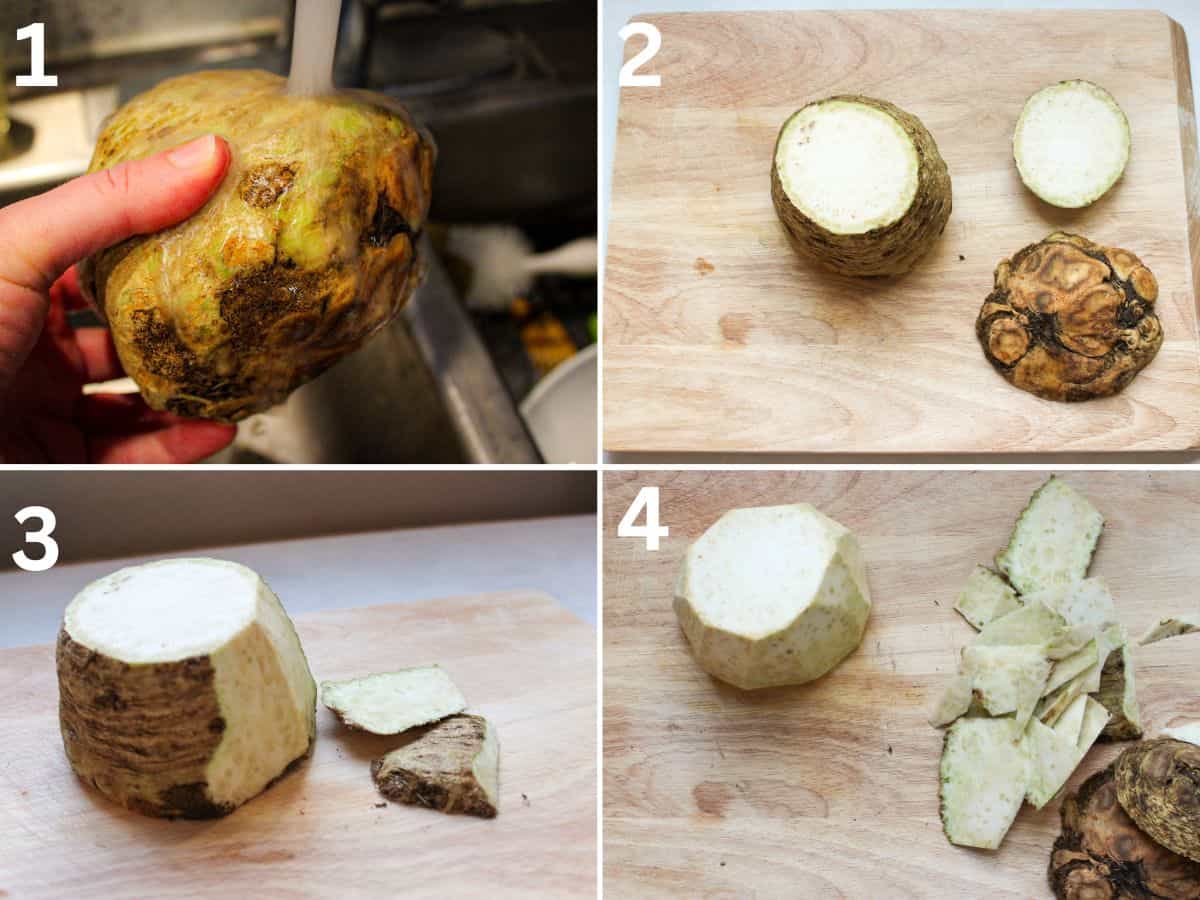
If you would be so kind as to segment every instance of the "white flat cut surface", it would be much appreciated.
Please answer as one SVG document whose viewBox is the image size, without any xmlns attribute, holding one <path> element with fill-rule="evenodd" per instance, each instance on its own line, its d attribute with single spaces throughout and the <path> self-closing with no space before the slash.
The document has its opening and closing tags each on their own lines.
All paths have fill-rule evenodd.
<svg viewBox="0 0 1200 900">
<path fill-rule="evenodd" d="M 200 548 L 172 555 L 217 557 L 241 563 L 262 575 L 292 617 L 304 612 L 406 602 L 523 588 L 547 592 L 578 618 L 596 625 L 596 556 L 595 519 L 590 516 L 562 517 L 374 532 L 228 547 Z M 0 575 L 0 648 L 53 642 L 66 606 L 85 585 L 124 567 L 162 557 L 139 557 L 59 566 L 45 573 L 8 572 Z"/>
<path fill-rule="evenodd" d="M 133 663 L 174 661 L 205 654 L 221 646 L 246 626 L 256 614 L 259 580 L 246 567 L 223 564 L 216 560 L 188 558 L 123 569 L 89 584 L 68 609 L 66 620 L 69 633 L 77 641 L 107 655 Z"/>
<path fill-rule="evenodd" d="M 909 208 L 916 193 L 918 163 L 915 148 L 900 124 L 885 112 L 869 106 L 838 101 L 813 105 L 796 114 L 785 127 L 775 158 L 785 192 L 801 212 L 836 234 L 860 234 L 896 221 Z"/>
</svg>

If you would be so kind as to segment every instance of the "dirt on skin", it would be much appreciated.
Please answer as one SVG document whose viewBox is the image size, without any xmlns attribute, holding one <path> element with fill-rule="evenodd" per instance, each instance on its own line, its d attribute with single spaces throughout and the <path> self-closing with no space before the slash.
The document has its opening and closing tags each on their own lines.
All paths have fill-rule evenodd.
<svg viewBox="0 0 1200 900">
<path fill-rule="evenodd" d="M 262 71 L 198 72 L 168 80 L 129 102 L 110 119 L 99 138 L 90 172 L 148 155 L 211 132 L 229 141 L 233 159 L 222 186 L 195 216 L 158 234 L 134 238 L 88 258 L 80 267 L 81 284 L 110 326 L 122 364 L 152 407 L 190 416 L 232 422 L 277 404 L 387 324 L 400 311 L 421 278 L 416 246 L 428 212 L 435 151 L 431 138 L 411 124 L 404 110 L 386 98 L 355 90 L 322 97 L 286 96 L 284 79 Z"/>
<path fill-rule="evenodd" d="M 988 361 L 1012 385 L 1046 399 L 1071 402 L 1109 396 L 1123 390 L 1153 359 L 1164 341 L 1161 323 L 1153 309 L 1159 290 L 1154 276 L 1134 254 L 1122 249 L 1105 247 L 1078 235 L 1056 232 L 1001 262 L 996 268 L 992 293 L 985 300 L 976 323 L 977 336 Z"/>
<path fill-rule="evenodd" d="M 1129 818 L 1118 800 L 1114 765 L 1090 777 L 1075 794 L 1067 797 L 1061 810 L 1062 833 L 1053 846 L 1048 875 L 1051 888 L 1058 900 L 1194 900 L 1200 896 L 1200 865 L 1174 853 L 1154 841 Z"/>
</svg>

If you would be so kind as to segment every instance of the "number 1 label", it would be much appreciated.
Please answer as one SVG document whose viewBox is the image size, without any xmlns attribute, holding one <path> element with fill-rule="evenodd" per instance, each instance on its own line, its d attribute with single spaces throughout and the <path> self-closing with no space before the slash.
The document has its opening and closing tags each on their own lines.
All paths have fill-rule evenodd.
<svg viewBox="0 0 1200 900">
<path fill-rule="evenodd" d="M 58 76 L 45 74 L 45 28 L 44 23 L 36 22 L 22 28 L 17 29 L 16 34 L 18 40 L 30 40 L 31 74 L 16 76 L 16 87 L 56 87 L 58 83 Z"/>
<path fill-rule="evenodd" d="M 670 535 L 668 527 L 659 525 L 659 489 L 656 485 L 641 488 L 619 524 L 617 530 L 617 537 L 632 537 L 645 538 L 647 552 L 659 550 L 660 538 Z M 639 526 L 634 523 L 643 510 L 645 511 L 645 525 Z"/>
</svg>

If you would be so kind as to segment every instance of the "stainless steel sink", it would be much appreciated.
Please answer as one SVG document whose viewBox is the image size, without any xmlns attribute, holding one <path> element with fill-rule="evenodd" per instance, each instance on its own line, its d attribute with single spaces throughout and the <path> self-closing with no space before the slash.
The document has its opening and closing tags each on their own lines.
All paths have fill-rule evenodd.
<svg viewBox="0 0 1200 900">
<path fill-rule="evenodd" d="M 394 323 L 319 378 L 295 392 L 284 405 L 241 423 L 235 447 L 216 458 L 214 462 L 358 463 L 535 463 L 541 460 L 480 339 L 460 305 L 448 279 L 426 238 L 422 245 L 429 263 L 426 280 Z"/>
</svg>

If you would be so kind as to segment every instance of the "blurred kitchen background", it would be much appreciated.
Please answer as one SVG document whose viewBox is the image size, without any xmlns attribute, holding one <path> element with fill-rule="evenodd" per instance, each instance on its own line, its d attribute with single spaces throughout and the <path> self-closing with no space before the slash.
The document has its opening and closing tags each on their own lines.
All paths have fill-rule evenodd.
<svg viewBox="0 0 1200 900">
<path fill-rule="evenodd" d="M 364 87 L 399 98 L 434 135 L 440 149 L 427 239 L 433 246 L 425 282 L 396 323 L 276 409 L 241 423 L 237 443 L 214 462 L 357 463 L 462 463 L 594 462 L 596 454 L 596 5 L 583 0 L 342 0 L 335 82 L 340 87 Z M 120 104 L 165 78 L 202 68 L 261 68 L 287 75 L 295 0 L 5 0 L 0 7 L 4 77 L 0 81 L 0 207 L 85 172 L 102 120 Z M 58 88 L 15 88 L 14 75 L 30 71 L 30 40 L 16 41 L 16 30 L 33 22 L 45 22 L 46 73 L 58 76 Z"/>
<path fill-rule="evenodd" d="M 574 469 L 474 470 L 316 470 L 248 469 L 229 472 L 201 468 L 183 471 L 31 471 L 0 473 L 0 648 L 52 642 L 64 605 L 87 583 L 119 568 L 167 556 L 211 556 L 240 562 L 260 572 L 284 599 L 291 613 L 525 589 L 547 592 L 576 617 L 595 626 L 597 619 L 597 487 L 595 471 Z M 31 504 L 50 508 L 58 520 L 52 534 L 61 552 L 56 566 L 45 572 L 19 571 L 10 555 L 19 549 L 41 558 L 42 548 L 25 542 L 25 531 L 42 527 L 38 519 L 19 525 L 12 514 Z"/>
</svg>

